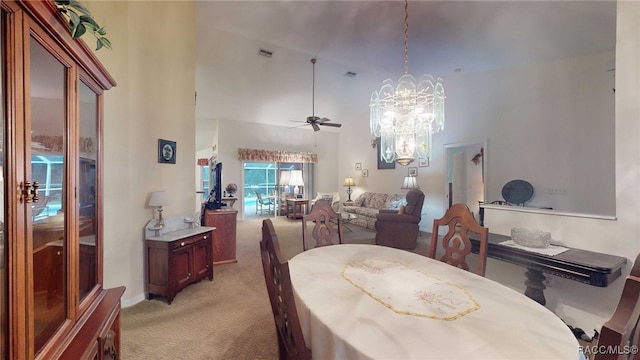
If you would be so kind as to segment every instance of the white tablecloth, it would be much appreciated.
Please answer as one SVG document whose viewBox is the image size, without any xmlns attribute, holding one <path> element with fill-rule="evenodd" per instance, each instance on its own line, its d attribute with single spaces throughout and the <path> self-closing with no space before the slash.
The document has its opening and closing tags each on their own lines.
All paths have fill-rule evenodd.
<svg viewBox="0 0 640 360">
<path fill-rule="evenodd" d="M 414 253 L 376 245 L 344 244 L 311 249 L 294 257 L 289 263 L 296 302 L 306 343 L 311 348 L 314 359 L 499 359 L 579 359 L 578 343 L 569 329 L 555 314 L 531 299 L 498 283 L 452 266 Z"/>
</svg>

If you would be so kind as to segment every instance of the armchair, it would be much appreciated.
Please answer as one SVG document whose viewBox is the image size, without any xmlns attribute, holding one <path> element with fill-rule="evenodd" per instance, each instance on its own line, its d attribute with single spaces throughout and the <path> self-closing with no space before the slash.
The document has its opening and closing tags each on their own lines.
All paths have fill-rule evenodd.
<svg viewBox="0 0 640 360">
<path fill-rule="evenodd" d="M 318 192 L 316 198 L 312 199 L 310 202 L 310 208 L 312 208 L 316 201 L 322 199 L 326 199 L 330 201 L 331 205 L 331 206 L 335 212 L 339 212 L 340 204 L 340 197 L 338 192 Z"/>
<path fill-rule="evenodd" d="M 375 240 L 377 245 L 381 245 L 404 249 L 415 249 L 417 245 L 417 239 L 419 232 L 419 225 L 421 218 L 421 213 L 425 196 L 423 192 L 417 189 L 412 189 L 407 193 L 406 198 L 407 205 L 399 210 L 395 210 L 383 209 L 379 211 L 375 225 L 377 231 Z"/>
</svg>

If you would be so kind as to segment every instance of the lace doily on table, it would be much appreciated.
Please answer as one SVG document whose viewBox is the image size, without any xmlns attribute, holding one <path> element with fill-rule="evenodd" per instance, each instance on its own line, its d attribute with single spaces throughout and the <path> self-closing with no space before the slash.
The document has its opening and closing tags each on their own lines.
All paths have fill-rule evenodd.
<svg viewBox="0 0 640 360">
<path fill-rule="evenodd" d="M 351 284 L 396 313 L 443 320 L 454 320 L 480 308 L 480 306 L 472 296 L 463 288 L 454 284 L 438 279 L 419 270 L 410 268 L 400 263 L 377 259 L 367 259 L 367 260 L 351 262 L 344 267 L 342 277 Z"/>
</svg>

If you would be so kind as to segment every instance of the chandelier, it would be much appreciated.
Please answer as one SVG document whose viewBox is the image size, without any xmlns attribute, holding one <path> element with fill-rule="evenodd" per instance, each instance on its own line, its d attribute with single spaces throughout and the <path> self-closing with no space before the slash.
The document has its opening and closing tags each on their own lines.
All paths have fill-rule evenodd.
<svg viewBox="0 0 640 360">
<path fill-rule="evenodd" d="M 374 91 L 371 96 L 370 109 L 370 128 L 372 136 L 381 138 L 379 151 L 381 159 L 388 163 L 396 162 L 405 166 L 417 159 L 430 159 L 432 151 L 432 134 L 438 132 L 444 128 L 444 89 L 441 78 L 434 79 L 432 75 L 424 74 L 417 83 L 413 76 L 408 73 L 408 0 L 405 0 L 404 55 L 404 73 L 400 78 L 397 85 L 394 89 L 391 79 L 385 80 L 379 91 Z"/>
</svg>

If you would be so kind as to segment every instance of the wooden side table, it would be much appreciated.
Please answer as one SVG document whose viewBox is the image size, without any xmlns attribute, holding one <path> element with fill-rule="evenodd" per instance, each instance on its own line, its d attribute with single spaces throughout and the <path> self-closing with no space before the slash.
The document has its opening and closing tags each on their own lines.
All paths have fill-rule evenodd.
<svg viewBox="0 0 640 360">
<path fill-rule="evenodd" d="M 287 199 L 287 208 L 286 206 L 287 215 L 286 213 L 287 218 L 297 219 L 301 219 L 308 211 L 309 203 L 309 199 Z M 304 210 L 302 209 L 304 205 Z"/>
</svg>

